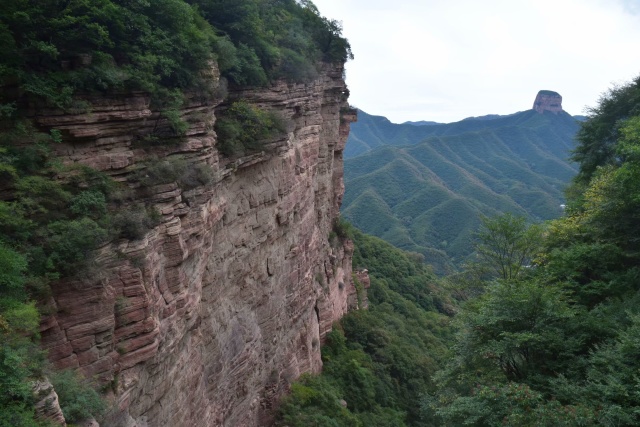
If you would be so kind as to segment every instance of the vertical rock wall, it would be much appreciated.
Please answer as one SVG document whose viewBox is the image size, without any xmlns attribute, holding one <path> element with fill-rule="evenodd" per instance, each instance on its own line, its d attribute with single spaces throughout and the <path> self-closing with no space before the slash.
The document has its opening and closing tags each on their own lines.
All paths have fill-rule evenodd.
<svg viewBox="0 0 640 427">
<path fill-rule="evenodd" d="M 37 119 L 42 127 L 61 129 L 65 142 L 57 149 L 64 160 L 96 167 L 132 187 L 137 197 L 161 212 L 161 222 L 141 239 L 113 241 L 101 249 L 92 273 L 54 285 L 53 314 L 42 321 L 42 341 L 55 365 L 78 369 L 111 389 L 114 407 L 109 426 L 255 426 L 268 424 L 272 406 L 291 381 L 303 373 L 321 370 L 320 343 L 332 324 L 348 310 L 348 295 L 355 292 L 351 277 L 351 242 L 329 241 L 333 221 L 337 218 L 343 192 L 342 154 L 353 114 L 349 111 L 342 67 L 327 68 L 317 80 L 308 84 L 279 84 L 270 88 L 232 94 L 265 108 L 277 111 L 290 125 L 286 136 L 269 144 L 266 151 L 235 160 L 226 159 L 217 152 L 214 128 L 216 102 L 192 98 L 181 114 L 191 125 L 185 142 L 143 148 L 144 137 L 163 123 L 163 118 L 149 108 L 149 99 L 140 93 L 91 99 L 92 111 L 75 115 L 40 112 Z M 138 188 L 132 177 L 140 174 L 147 160 L 181 155 L 193 168 L 205 166 L 214 174 L 213 183 L 185 191 L 175 183 Z"/>
<path fill-rule="evenodd" d="M 545 90 L 540 90 L 535 98 L 534 103 L 532 109 L 539 113 L 543 113 L 547 111 L 557 114 L 564 111 L 562 108 L 562 96 L 558 93 L 553 91 Z"/>
</svg>

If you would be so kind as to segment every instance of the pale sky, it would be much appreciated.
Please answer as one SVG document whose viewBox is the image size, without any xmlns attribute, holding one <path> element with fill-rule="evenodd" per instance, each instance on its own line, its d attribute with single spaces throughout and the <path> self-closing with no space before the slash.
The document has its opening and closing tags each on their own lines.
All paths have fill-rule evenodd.
<svg viewBox="0 0 640 427">
<path fill-rule="evenodd" d="M 507 114 L 530 109 L 539 89 L 558 91 L 563 96 L 563 108 L 572 115 L 583 114 L 586 106 L 594 106 L 601 94 L 614 84 L 627 82 L 640 74 L 640 0 L 313 0 L 323 16 L 343 22 L 343 33 L 350 41 L 356 59 L 347 63 L 347 82 L 351 91 L 350 104 L 371 114 L 382 115 L 397 123 L 409 120 L 456 121 L 467 117 L 491 114 Z"/>
</svg>

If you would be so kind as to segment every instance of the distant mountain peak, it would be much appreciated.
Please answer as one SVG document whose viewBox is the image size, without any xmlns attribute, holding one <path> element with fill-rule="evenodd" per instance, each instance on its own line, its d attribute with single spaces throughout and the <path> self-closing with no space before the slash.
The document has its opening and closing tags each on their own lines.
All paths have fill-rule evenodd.
<svg viewBox="0 0 640 427">
<path fill-rule="evenodd" d="M 427 121 L 423 120 L 421 121 L 407 121 L 402 123 L 404 126 L 404 124 L 416 126 L 428 126 L 441 124 L 441 123 L 433 121 Z"/>
<path fill-rule="evenodd" d="M 540 90 L 537 95 L 534 102 L 532 109 L 539 113 L 543 113 L 545 111 L 549 111 L 555 114 L 565 111 L 562 108 L 562 96 L 558 93 L 554 91 L 546 90 Z"/>
</svg>

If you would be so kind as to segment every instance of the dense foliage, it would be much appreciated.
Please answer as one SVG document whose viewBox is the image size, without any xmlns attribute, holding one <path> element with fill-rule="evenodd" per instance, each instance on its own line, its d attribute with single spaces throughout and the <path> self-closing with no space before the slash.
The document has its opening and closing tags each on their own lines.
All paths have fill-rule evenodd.
<svg viewBox="0 0 640 427">
<path fill-rule="evenodd" d="M 241 100 L 233 103 L 226 109 L 219 112 L 219 117 L 216 123 L 216 131 L 218 138 L 218 150 L 228 156 L 241 156 L 253 151 L 260 150 L 269 139 L 283 135 L 286 130 L 284 120 L 272 111 L 266 111 Z"/>
<path fill-rule="evenodd" d="M 224 75 L 237 85 L 264 85 L 271 79 L 280 78 L 301 81 L 315 76 L 317 64 L 322 61 L 339 62 L 351 57 L 349 44 L 341 35 L 339 23 L 322 17 L 310 1 L 298 3 L 293 0 L 159 0 L 155 1 L 87 0 L 45 0 L 36 2 L 25 0 L 3 0 L 0 7 L 0 116 L 15 113 L 27 99 L 43 100 L 54 106 L 70 108 L 74 105 L 74 93 L 90 91 L 123 90 L 140 90 L 154 94 L 154 100 L 168 108 L 173 108 L 181 102 L 183 89 L 206 90 L 207 83 L 202 72 L 216 59 Z"/>
<path fill-rule="evenodd" d="M 22 101 L 24 97 L 42 99 L 58 107 L 70 107 L 76 92 L 133 89 L 154 93 L 164 100 L 170 98 L 169 91 L 190 87 L 201 81 L 199 72 L 214 55 L 216 37 L 213 30 L 193 8 L 181 0 L 144 1 L 125 2 L 114 0 L 87 1 L 83 0 L 60 1 L 56 0 L 33 1 L 20 0 L 16 1 L 3 1 L 0 10 L 0 50 L 0 83 L 3 87 L 2 102 L 5 106 Z M 172 96 L 180 96 L 179 92 L 173 91 Z"/>
<path fill-rule="evenodd" d="M 108 237 L 109 220 L 106 209 L 106 200 L 111 187 L 110 182 L 106 177 L 87 168 L 62 166 L 51 157 L 49 147 L 59 136 L 54 132 L 47 134 L 36 132 L 22 121 L 12 132 L 3 133 L 0 148 L 0 172 L 4 193 L 13 196 L 0 199 L 0 345 L 0 414 L 0 426 L 27 426 L 39 424 L 33 418 L 33 405 L 35 397 L 32 393 L 30 379 L 42 377 L 46 372 L 45 355 L 37 347 L 39 315 L 34 301 L 46 299 L 50 283 L 64 276 L 69 276 L 89 267 L 91 258 L 88 254 Z M 14 146 L 15 141 L 30 142 L 27 146 Z M 55 179 L 63 175 L 66 179 Z"/>
<path fill-rule="evenodd" d="M 224 35 L 218 43 L 219 49 L 224 52 L 220 65 L 223 72 L 233 83 L 244 85 L 261 85 L 274 78 L 283 78 L 297 82 L 308 80 L 317 75 L 317 65 L 321 62 L 344 62 L 352 57 L 350 47 L 346 39 L 341 37 L 341 27 L 339 22 L 322 17 L 311 1 L 279 0 L 188 0 L 189 3 L 197 5 L 203 16 Z"/>
<path fill-rule="evenodd" d="M 582 126 L 577 136 L 579 143 L 572 158 L 580 164 L 580 171 L 577 182 L 585 185 L 592 178 L 598 167 L 617 163 L 619 159 L 616 154 L 616 145 L 620 135 L 620 129 L 628 118 L 640 115 L 640 76 L 631 82 L 612 88 L 602 96 L 597 105 L 589 110 L 589 118 Z"/>
<path fill-rule="evenodd" d="M 451 311 L 451 301 L 436 285 L 437 279 L 422 261 L 421 255 L 404 252 L 379 239 L 354 230 L 355 244 L 354 265 L 369 267 L 371 286 L 369 290 L 369 309 L 355 312 L 345 316 L 338 327 L 328 335 L 323 351 L 324 373 L 318 377 L 304 377 L 292 386 L 292 393 L 281 406 L 279 426 L 385 426 L 430 425 L 420 419 L 420 396 L 435 390 L 431 377 L 444 360 L 446 353 L 446 341 L 450 336 L 449 317 L 442 313 Z M 343 399 L 347 406 L 340 405 Z"/>
<path fill-rule="evenodd" d="M 592 111 L 580 133 L 580 144 L 575 152 L 582 163 L 566 216 L 547 224 L 540 250 L 534 258 L 535 268 L 525 269 L 520 275 L 485 281 L 482 295 L 468 301 L 458 317 L 459 329 L 454 347 L 455 355 L 436 376 L 437 392 L 424 399 L 424 414 L 444 425 L 532 425 L 583 425 L 632 426 L 640 424 L 638 385 L 639 325 L 640 223 L 638 215 L 640 192 L 640 99 L 629 95 L 638 87 L 636 82 L 610 91 Z M 515 242 L 522 241 L 525 236 L 512 236 Z M 602 149 L 611 153 L 601 157 Z"/>
</svg>

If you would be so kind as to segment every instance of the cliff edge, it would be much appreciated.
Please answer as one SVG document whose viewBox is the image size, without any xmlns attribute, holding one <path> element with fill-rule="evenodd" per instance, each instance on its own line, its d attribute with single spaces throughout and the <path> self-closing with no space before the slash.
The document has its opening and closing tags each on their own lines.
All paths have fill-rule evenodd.
<svg viewBox="0 0 640 427">
<path fill-rule="evenodd" d="M 40 127 L 60 129 L 64 141 L 55 148 L 63 162 L 89 165 L 128 185 L 138 201 L 157 211 L 157 224 L 140 239 L 114 241 L 100 249 L 93 274 L 56 283 L 50 301 L 53 313 L 43 319 L 41 326 L 42 342 L 56 368 L 73 368 L 99 381 L 110 392 L 114 407 L 107 423 L 114 426 L 255 426 L 269 423 L 273 405 L 301 373 L 321 370 L 320 344 L 333 323 L 357 304 L 356 290 L 351 278 L 352 243 L 347 240 L 329 240 L 344 193 L 342 154 L 355 113 L 349 110 L 342 66 L 325 66 L 318 78 L 307 84 L 279 83 L 266 88 L 233 92 L 230 96 L 278 113 L 288 126 L 286 134 L 250 155 L 231 160 L 219 153 L 214 126 L 219 100 L 204 100 L 192 95 L 179 115 L 190 125 L 185 138 L 178 142 L 146 144 L 144 137 L 163 125 L 163 116 L 150 108 L 149 97 L 143 94 L 112 95 L 86 99 L 91 112 L 73 114 L 40 110 L 36 119 Z M 179 158 L 191 170 L 206 170 L 211 179 L 205 184 L 187 188 L 176 182 L 144 186 L 139 183 L 154 162 Z M 214 68 L 211 79 L 220 78 Z"/>
</svg>

